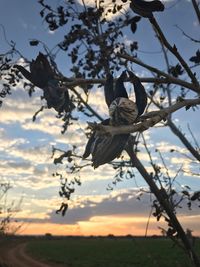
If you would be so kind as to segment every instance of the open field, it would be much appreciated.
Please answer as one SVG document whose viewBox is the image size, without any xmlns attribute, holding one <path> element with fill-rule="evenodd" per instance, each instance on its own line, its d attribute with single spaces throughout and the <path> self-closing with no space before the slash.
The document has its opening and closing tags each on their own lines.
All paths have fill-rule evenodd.
<svg viewBox="0 0 200 267">
<path fill-rule="evenodd" d="M 43 239 L 30 241 L 27 246 L 27 253 L 38 260 L 47 261 L 51 264 L 61 264 L 61 266 L 74 267 L 148 267 L 161 267 L 190 267 L 191 265 L 189 260 L 182 250 L 173 244 L 171 240 L 150 238 L 146 239 L 142 238 L 131 239 L 127 238 L 77 238 L 66 237 L 65 239 L 54 239 L 47 240 Z M 196 240 L 195 247 L 200 256 L 200 240 Z"/>
</svg>

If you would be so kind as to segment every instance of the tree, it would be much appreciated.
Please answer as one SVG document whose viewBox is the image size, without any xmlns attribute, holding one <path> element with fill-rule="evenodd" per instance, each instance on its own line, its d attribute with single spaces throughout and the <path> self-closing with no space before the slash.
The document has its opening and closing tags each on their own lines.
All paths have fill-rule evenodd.
<svg viewBox="0 0 200 267">
<path fill-rule="evenodd" d="M 76 1 L 71 0 L 55 8 L 50 6 L 47 1 L 40 0 L 41 10 L 40 14 L 52 32 L 61 27 L 70 26 L 68 31 L 61 42 L 56 45 L 56 49 L 67 52 L 71 65 L 72 77 L 65 77 L 60 71 L 56 63 L 56 52 L 49 49 L 47 45 L 35 39 L 30 41 L 31 46 L 42 45 L 44 52 L 39 54 L 37 58 L 31 62 L 24 58 L 24 66 L 18 65 L 16 57 L 24 57 L 16 48 L 14 43 L 10 43 L 10 51 L 0 56 L 1 76 L 4 81 L 0 95 L 2 98 L 11 93 L 11 88 L 20 81 L 24 81 L 24 87 L 29 89 L 30 97 L 34 92 L 34 86 L 43 89 L 43 97 L 46 101 L 47 105 L 40 108 L 33 117 L 34 121 L 37 115 L 46 108 L 53 108 L 58 112 L 58 116 L 64 121 L 62 133 L 66 131 L 69 124 L 74 123 L 77 119 L 74 115 L 75 109 L 86 117 L 91 117 L 103 121 L 103 117 L 88 104 L 89 92 L 94 89 L 96 85 L 103 87 L 106 82 L 106 77 L 112 72 L 119 73 L 121 69 L 132 70 L 135 64 L 151 73 L 150 77 L 140 77 L 140 82 L 149 83 L 148 95 L 149 101 L 145 114 L 139 118 L 133 125 L 119 126 L 105 125 L 101 123 L 89 123 L 89 128 L 98 136 L 117 136 L 121 134 L 132 134 L 124 148 L 131 159 L 111 162 L 117 172 L 113 185 L 127 176 L 133 177 L 133 169 L 137 169 L 149 186 L 149 191 L 155 195 L 155 199 L 152 204 L 152 213 L 157 219 L 164 218 L 168 226 L 166 234 L 174 240 L 180 239 L 190 258 L 196 266 L 200 266 L 199 260 L 191 243 L 176 216 L 176 210 L 185 200 L 190 209 L 193 202 L 200 200 L 200 195 L 199 191 L 192 192 L 187 186 L 183 189 L 174 187 L 174 182 L 180 170 L 173 177 L 162 154 L 157 148 L 156 152 L 160 160 L 159 164 L 154 161 L 143 132 L 150 128 L 159 126 L 166 127 L 177 137 L 186 149 L 191 161 L 200 162 L 199 145 L 189 126 L 188 130 L 192 137 L 192 143 L 182 132 L 173 120 L 173 113 L 182 108 L 197 110 L 200 101 L 199 96 L 200 88 L 197 75 L 193 70 L 200 65 L 199 49 L 187 62 L 175 45 L 171 45 L 156 18 L 156 12 L 165 12 L 163 4 L 159 1 L 146 2 L 135 0 L 129 1 L 125 0 L 114 1 L 108 6 L 104 0 L 95 1 L 94 5 L 89 6 L 82 0 L 80 6 Z M 131 29 L 132 33 L 136 32 L 138 23 L 144 19 L 148 20 L 154 31 L 161 48 L 165 63 L 161 70 L 140 60 L 137 55 L 139 44 L 135 40 L 128 46 L 124 43 L 125 31 Z M 83 156 L 76 153 L 76 147 L 65 152 L 53 146 L 54 163 L 59 164 L 65 161 L 67 170 L 75 175 L 82 169 L 91 164 L 89 160 L 85 165 L 76 164 L 76 158 Z M 61 180 L 60 196 L 68 200 L 75 189 L 75 185 L 81 185 L 80 180 L 76 177 L 70 182 L 59 173 L 55 173 Z M 152 171 L 148 172 L 137 153 L 139 149 L 145 149 L 148 156 Z M 198 3 L 194 0 L 191 5 L 194 9 L 199 21 L 200 13 Z M 64 215 L 68 207 L 67 202 L 63 202 L 58 212 Z M 181 30 L 183 35 L 190 39 L 192 44 L 200 42 Z M 157 107 L 155 111 L 148 111 L 153 108 Z M 30 73 L 26 70 L 30 65 Z M 86 134 L 91 135 L 86 128 Z M 110 184 L 108 189 L 113 190 Z M 111 15 L 117 16 L 111 19 Z M 22 80 L 24 76 L 27 80 Z M 172 148 L 171 153 L 175 152 Z"/>
<path fill-rule="evenodd" d="M 22 224 L 15 225 L 15 217 L 20 208 L 20 207 L 22 200 L 21 198 L 19 201 L 20 202 L 12 201 L 10 204 L 7 199 L 8 197 L 8 193 L 12 188 L 12 187 L 9 182 L 5 181 L 2 177 L 0 180 L 0 216 L 1 214 L 0 221 L 0 236 L 13 235 L 17 233 L 20 229 L 22 226 Z"/>
</svg>

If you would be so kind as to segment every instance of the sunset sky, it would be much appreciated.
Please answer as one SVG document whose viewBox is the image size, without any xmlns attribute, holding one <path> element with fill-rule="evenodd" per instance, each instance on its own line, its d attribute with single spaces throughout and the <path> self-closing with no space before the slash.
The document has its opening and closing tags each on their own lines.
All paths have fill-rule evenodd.
<svg viewBox="0 0 200 267">
<path fill-rule="evenodd" d="M 82 185 L 77 188 L 69 204 L 69 209 L 64 218 L 55 213 L 62 201 L 58 194 L 60 184 L 58 177 L 53 177 L 52 173 L 60 170 L 60 166 L 55 166 L 51 157 L 51 151 L 52 145 L 65 150 L 69 149 L 73 145 L 78 145 L 78 153 L 82 155 L 87 140 L 84 130 L 87 125 L 85 121 L 81 119 L 70 127 L 65 135 L 61 135 L 62 121 L 57 118 L 54 110 L 46 110 L 40 114 L 35 122 L 32 121 L 33 114 L 41 107 L 41 90 L 37 89 L 33 97 L 29 98 L 28 93 L 19 85 L 5 100 L 0 112 L 0 180 L 9 181 L 13 187 L 9 192 L 7 202 L 14 200 L 16 204 L 22 196 L 21 211 L 15 215 L 17 220 L 23 223 L 20 234 L 44 234 L 48 232 L 60 235 L 106 235 L 110 234 L 121 235 L 144 235 L 147 222 L 152 203 L 150 195 L 145 194 L 138 200 L 138 188 L 148 188 L 142 177 L 135 171 L 135 179 L 125 180 L 117 185 L 113 191 L 107 191 L 107 186 L 112 183 L 116 171 L 108 164 L 102 166 L 95 170 L 91 167 L 84 169 L 80 174 Z M 4 26 L 7 40 L 16 42 L 16 48 L 29 60 L 36 57 L 40 51 L 44 52 L 42 46 L 30 47 L 29 41 L 35 38 L 47 43 L 49 48 L 53 48 L 62 38 L 66 28 L 63 28 L 55 32 L 50 32 L 47 26 L 38 13 L 42 10 L 36 0 L 0 0 L 0 24 Z M 192 37 L 199 39 L 200 35 L 198 22 L 190 1 L 186 0 L 172 1 L 162 1 L 166 6 L 165 12 L 156 14 L 157 19 L 170 42 L 174 43 L 187 61 L 195 54 L 199 44 L 191 43 L 189 39 L 183 36 L 179 29 L 175 25 L 179 26 Z M 196 162 L 191 166 L 189 159 L 183 155 L 187 151 L 178 139 L 166 128 L 154 128 L 144 132 L 149 147 L 152 151 L 154 160 L 160 160 L 156 149 L 162 152 L 167 163 L 170 168 L 170 175 L 175 176 L 180 167 L 187 171 L 193 171 L 199 174 L 199 167 Z M 161 68 L 165 65 L 161 49 L 147 20 L 143 18 L 138 25 L 138 30 L 135 35 L 127 31 L 124 42 L 129 45 L 133 38 L 139 42 L 138 57 L 148 64 Z M 199 118 L 199 109 L 195 112 L 182 110 L 174 114 L 173 119 L 177 126 L 181 126 L 182 131 L 186 133 L 187 137 L 193 142 L 192 138 L 188 131 L 188 121 L 195 137 L 199 140 L 200 127 Z M 184 208 L 178 211 L 179 217 L 185 228 L 193 229 L 195 234 L 200 235 L 200 211 L 197 204 L 191 212 Z M 107 117 L 107 109 L 104 101 L 102 87 L 91 92 L 89 102 L 103 117 Z M 200 176 L 192 176 L 184 172 L 180 172 L 177 178 L 177 186 L 184 188 L 187 183 L 193 191 L 200 190 Z M 68 60 L 67 55 L 63 52 L 59 52 L 56 59 L 59 68 L 65 76 L 70 76 Z M 166 227 L 164 223 L 157 223 L 156 218 L 151 217 L 148 234 L 161 233 L 157 226 Z M 0 54 L 6 52 L 9 48 L 3 32 L 2 26 L 0 26 Z M 149 159 L 142 149 L 138 156 L 150 171 Z M 134 65 L 134 70 L 141 76 L 151 76 L 148 72 Z M 52 0 L 47 2 L 60 4 L 65 1 Z M 179 152 L 169 153 L 170 149 L 174 149 Z M 178 63 L 172 58 L 170 64 Z M 198 78 L 199 69 L 195 68 Z M 149 84 L 143 84 L 148 90 Z"/>
</svg>

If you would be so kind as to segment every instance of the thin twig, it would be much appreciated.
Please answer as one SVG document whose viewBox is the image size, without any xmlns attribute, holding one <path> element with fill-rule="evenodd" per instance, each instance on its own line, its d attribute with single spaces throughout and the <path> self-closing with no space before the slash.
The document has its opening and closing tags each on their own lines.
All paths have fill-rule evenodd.
<svg viewBox="0 0 200 267">
<path fill-rule="evenodd" d="M 185 136 L 181 131 L 173 122 L 170 115 L 169 117 L 168 115 L 166 125 L 170 128 L 172 132 L 176 135 L 192 155 L 199 161 L 200 161 L 200 154 L 198 152 L 191 144 Z M 162 109 L 163 107 L 150 96 L 148 96 L 152 101 L 153 104 L 159 108 Z M 192 160 L 188 155 L 183 155 L 185 156 Z M 199 146 L 198 147 L 197 145 L 198 149 L 200 149 Z M 178 152 L 180 153 L 179 150 Z"/>
<path fill-rule="evenodd" d="M 178 128 L 172 121 L 171 119 L 168 119 L 167 124 L 175 135 L 180 139 L 185 146 L 195 158 L 199 161 L 200 161 L 200 154 L 198 152 L 191 144 Z"/>
<path fill-rule="evenodd" d="M 76 90 L 74 87 L 72 87 L 70 88 L 79 99 L 92 114 L 93 114 L 101 121 L 104 119 L 90 106 L 82 97 Z"/>
<path fill-rule="evenodd" d="M 176 27 L 181 31 L 183 35 L 192 41 L 196 43 L 200 43 L 200 40 L 195 39 L 190 36 L 183 31 L 178 25 L 175 25 L 175 27 Z"/>
<path fill-rule="evenodd" d="M 161 182 L 160 179 L 160 178 L 158 174 L 158 170 L 156 169 L 156 165 L 154 164 L 153 159 L 151 155 L 151 153 L 147 146 L 146 140 L 145 139 L 143 133 L 141 135 L 143 140 L 144 146 L 149 157 L 150 163 L 153 169 L 154 169 L 155 175 L 156 180 L 159 182 L 161 188 L 163 187 Z"/>
<path fill-rule="evenodd" d="M 157 35 L 156 33 L 156 35 L 160 43 L 163 53 L 165 61 L 167 67 L 167 71 L 169 75 L 170 73 L 170 66 L 168 57 L 167 52 L 167 51 L 164 46 L 163 43 L 162 43 Z M 167 86 L 165 88 L 167 92 L 168 100 L 169 105 L 172 105 L 171 93 L 170 88 L 170 84 L 167 84 Z M 154 27 L 153 28 L 154 30 Z"/>
<path fill-rule="evenodd" d="M 200 151 L 200 147 L 197 141 L 197 140 L 194 135 L 190 128 L 190 126 L 188 122 L 187 127 L 191 135 L 198 150 Z"/>
<path fill-rule="evenodd" d="M 153 206 L 152 206 L 149 213 L 148 219 L 146 224 L 145 233 L 145 237 L 147 237 L 148 230 L 150 222 L 151 217 L 153 212 Z"/>
</svg>

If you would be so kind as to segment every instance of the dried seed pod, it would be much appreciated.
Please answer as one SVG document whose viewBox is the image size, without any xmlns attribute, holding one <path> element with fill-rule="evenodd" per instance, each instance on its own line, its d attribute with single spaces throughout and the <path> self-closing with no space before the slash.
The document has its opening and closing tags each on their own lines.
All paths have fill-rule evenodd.
<svg viewBox="0 0 200 267">
<path fill-rule="evenodd" d="M 130 4 L 130 8 L 137 14 L 143 17 L 147 17 L 148 18 L 152 17 L 154 11 L 155 12 L 159 12 L 164 11 L 164 6 L 161 1 L 157 0 L 147 2 L 142 0 L 132 0 Z"/>
</svg>

